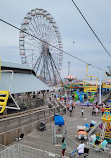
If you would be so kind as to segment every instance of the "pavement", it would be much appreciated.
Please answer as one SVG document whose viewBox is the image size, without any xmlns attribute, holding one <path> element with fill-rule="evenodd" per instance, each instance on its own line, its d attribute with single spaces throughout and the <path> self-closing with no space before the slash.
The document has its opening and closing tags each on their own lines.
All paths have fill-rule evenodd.
<svg viewBox="0 0 111 158">
<path fill-rule="evenodd" d="M 85 125 L 85 123 L 86 123 L 90 124 L 91 120 L 93 120 L 97 122 L 101 121 L 101 113 L 97 116 L 93 116 L 91 115 L 92 109 L 92 107 L 83 107 L 84 109 L 84 114 L 82 118 L 81 111 L 82 106 L 75 106 L 77 107 L 73 110 L 72 117 L 68 114 L 70 113 L 68 111 L 67 114 L 63 116 L 65 121 L 67 130 L 67 134 L 66 138 L 67 148 L 65 154 L 65 156 L 70 157 L 70 153 L 77 148 L 78 144 L 80 144 L 80 140 L 78 140 L 76 136 L 77 134 L 77 126 Z M 38 130 L 32 133 L 27 136 L 22 140 L 21 139 L 20 143 L 25 145 L 28 146 L 39 149 L 51 152 L 57 154 L 61 155 L 61 142 L 62 138 L 60 137 L 57 138 L 56 144 L 53 145 L 52 140 L 52 125 L 54 125 L 54 121 L 53 121 L 46 125 L 46 131 L 38 131 Z M 89 152 L 89 156 L 87 157 L 94 158 L 98 157 L 103 158 L 101 157 L 109 158 L 109 155 L 111 155 L 111 152 L 108 156 L 108 152 L 97 152 L 92 148 L 90 148 Z M 87 143 L 87 141 L 84 141 L 85 145 L 88 146 Z"/>
</svg>

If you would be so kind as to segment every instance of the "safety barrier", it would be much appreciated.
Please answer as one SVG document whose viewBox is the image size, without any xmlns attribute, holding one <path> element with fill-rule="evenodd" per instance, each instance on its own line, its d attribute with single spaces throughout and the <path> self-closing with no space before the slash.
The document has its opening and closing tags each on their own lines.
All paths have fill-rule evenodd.
<svg viewBox="0 0 111 158">
<path fill-rule="evenodd" d="M 0 158 L 61 158 L 61 156 L 57 154 L 51 152 L 45 151 L 38 149 L 23 145 L 18 143 L 19 144 L 15 144 L 11 146 L 0 152 Z M 109 158 L 111 157 L 110 153 L 105 152 L 101 151 L 100 153 L 100 151 L 96 151 L 93 149 L 89 148 L 89 157 L 98 158 Z M 65 157 L 63 158 L 69 158 L 67 157 L 63 156 Z"/>
<path fill-rule="evenodd" d="M 45 151 L 38 149 L 26 146 L 18 143 L 18 144 L 13 145 L 10 147 L 9 147 L 4 150 L 0 152 L 0 158 L 61 158 L 61 156 L 57 154 L 52 153 L 47 151 Z M 67 158 L 69 157 L 65 157 L 63 158 Z"/>
</svg>

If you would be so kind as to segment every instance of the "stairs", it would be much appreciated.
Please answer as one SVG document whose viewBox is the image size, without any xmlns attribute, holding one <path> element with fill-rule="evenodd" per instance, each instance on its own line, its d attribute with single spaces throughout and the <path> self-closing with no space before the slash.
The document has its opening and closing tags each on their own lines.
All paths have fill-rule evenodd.
<svg viewBox="0 0 111 158">
<path fill-rule="evenodd" d="M 8 99 L 9 95 L 9 91 L 0 91 L 0 105 L 1 109 L 0 113 L 4 113 L 2 112 L 4 111 L 7 104 Z"/>
</svg>

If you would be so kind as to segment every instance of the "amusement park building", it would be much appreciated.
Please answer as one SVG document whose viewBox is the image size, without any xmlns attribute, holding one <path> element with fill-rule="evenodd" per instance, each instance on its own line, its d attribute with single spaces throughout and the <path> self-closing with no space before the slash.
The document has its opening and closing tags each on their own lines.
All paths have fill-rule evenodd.
<svg viewBox="0 0 111 158">
<path fill-rule="evenodd" d="M 37 78 L 35 73 L 28 65 L 18 64 L 16 63 L 4 62 L 2 60 L 1 65 L 1 71 L 2 69 L 1 78 L 0 89 L 5 90 L 3 91 L 8 91 L 9 89 L 10 84 L 11 80 L 11 76 L 12 77 L 12 81 L 10 90 L 10 94 L 20 93 L 31 92 L 41 91 L 45 90 L 49 90 L 49 87 L 46 85 L 41 81 Z M 11 72 L 11 71 L 8 72 L 7 70 L 12 70 L 13 72 L 13 76 Z"/>
</svg>

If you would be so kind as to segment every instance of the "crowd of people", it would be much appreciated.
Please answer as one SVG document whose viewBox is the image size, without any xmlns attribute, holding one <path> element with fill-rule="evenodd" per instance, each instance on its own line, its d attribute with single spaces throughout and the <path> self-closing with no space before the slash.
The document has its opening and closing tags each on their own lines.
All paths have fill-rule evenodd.
<svg viewBox="0 0 111 158">
<path fill-rule="evenodd" d="M 67 107 L 68 112 L 69 110 L 70 116 L 72 116 L 73 109 L 75 109 L 75 103 L 71 98 L 68 102 Z"/>
<path fill-rule="evenodd" d="M 103 103 L 99 105 L 97 101 L 93 106 L 92 115 L 94 115 L 95 113 L 96 117 L 99 113 L 102 113 L 102 116 L 105 111 L 105 108 L 108 108 L 108 104 L 105 104 L 103 101 Z"/>
</svg>

